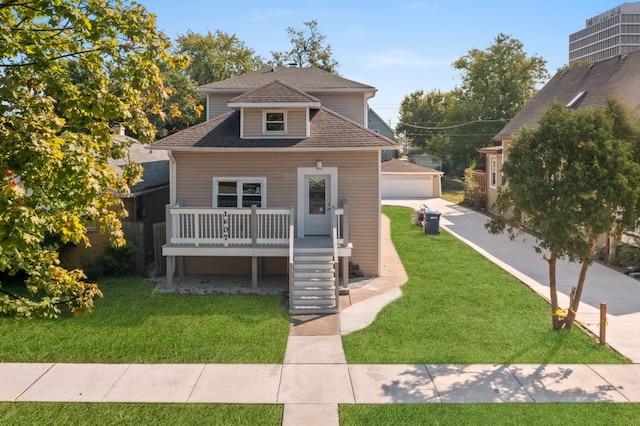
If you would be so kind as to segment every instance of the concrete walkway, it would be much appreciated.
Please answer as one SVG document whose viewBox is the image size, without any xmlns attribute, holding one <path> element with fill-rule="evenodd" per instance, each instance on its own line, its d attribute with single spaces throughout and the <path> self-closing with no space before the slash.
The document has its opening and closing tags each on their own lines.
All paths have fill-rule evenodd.
<svg viewBox="0 0 640 426">
<path fill-rule="evenodd" d="M 382 307 L 402 294 L 400 288 L 408 279 L 390 239 L 388 220 L 383 217 L 382 247 L 383 257 L 382 276 L 340 298 L 342 313 L 334 315 L 302 315 L 293 317 L 283 364 L 71 364 L 49 363 L 0 363 L 0 402 L 124 402 L 284 404 L 283 425 L 338 425 L 338 404 L 450 403 L 473 402 L 640 402 L 640 365 L 431 365 L 369 365 L 347 364 L 342 345 L 341 335 L 363 328 L 371 322 Z M 547 297 L 546 266 L 530 247 L 531 243 L 511 242 L 505 237 L 493 237 L 483 229 L 487 216 L 436 199 L 427 201 L 427 205 L 442 212 L 441 224 L 461 239 Z M 640 282 L 595 264 L 590 272 L 578 317 L 584 321 L 601 299 L 609 303 L 609 344 L 635 362 L 639 362 L 640 332 L 632 324 L 640 321 Z M 563 289 L 568 289 L 575 278 L 570 264 L 559 268 Z M 393 200 L 384 202 L 416 208 L 425 201 Z"/>
</svg>

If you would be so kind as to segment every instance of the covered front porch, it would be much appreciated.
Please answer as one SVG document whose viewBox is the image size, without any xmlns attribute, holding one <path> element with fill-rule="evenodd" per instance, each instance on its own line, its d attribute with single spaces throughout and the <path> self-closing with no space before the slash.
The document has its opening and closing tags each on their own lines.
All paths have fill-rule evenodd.
<svg viewBox="0 0 640 426">
<path fill-rule="evenodd" d="M 258 288 L 261 258 L 282 257 L 287 258 L 290 296 L 295 294 L 295 277 L 303 277 L 307 287 L 330 283 L 337 296 L 339 284 L 344 288 L 348 288 L 349 264 L 352 248 L 348 235 L 348 206 L 344 201 L 341 206 L 331 208 L 331 226 L 328 235 L 314 235 L 296 236 L 295 208 L 230 208 L 203 208 L 181 207 L 179 203 L 166 206 L 166 244 L 161 249 L 167 265 L 167 285 L 171 287 L 174 274 L 182 275 L 184 271 L 183 257 L 246 257 L 251 259 L 252 288 Z"/>
</svg>

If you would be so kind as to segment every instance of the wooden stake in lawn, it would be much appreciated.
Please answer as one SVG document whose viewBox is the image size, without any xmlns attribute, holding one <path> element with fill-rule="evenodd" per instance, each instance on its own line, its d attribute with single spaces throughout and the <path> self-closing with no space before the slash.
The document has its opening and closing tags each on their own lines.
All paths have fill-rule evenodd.
<svg viewBox="0 0 640 426">
<path fill-rule="evenodd" d="M 599 321 L 600 329 L 600 337 L 599 342 L 602 346 L 606 344 L 606 324 L 607 326 L 606 313 L 607 311 L 606 302 L 601 302 L 600 305 L 600 323 Z"/>
</svg>

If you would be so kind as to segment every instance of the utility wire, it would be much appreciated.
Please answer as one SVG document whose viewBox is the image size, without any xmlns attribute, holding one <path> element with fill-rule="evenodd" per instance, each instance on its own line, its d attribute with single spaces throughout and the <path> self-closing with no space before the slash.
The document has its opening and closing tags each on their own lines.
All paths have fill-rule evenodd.
<svg viewBox="0 0 640 426">
<path fill-rule="evenodd" d="M 456 128 L 471 124 L 477 123 L 492 122 L 502 122 L 509 121 L 509 119 L 494 119 L 490 120 L 476 120 L 458 124 L 456 125 L 440 127 L 431 127 L 419 126 L 411 124 L 399 122 L 398 124 L 419 129 L 430 130 L 443 130 Z"/>
</svg>

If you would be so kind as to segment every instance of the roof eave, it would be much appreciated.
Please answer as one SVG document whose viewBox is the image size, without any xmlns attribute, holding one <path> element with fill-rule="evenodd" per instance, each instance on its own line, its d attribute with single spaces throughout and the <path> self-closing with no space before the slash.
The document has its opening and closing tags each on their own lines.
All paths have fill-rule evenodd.
<svg viewBox="0 0 640 426">
<path fill-rule="evenodd" d="M 372 87 L 366 88 L 316 88 L 312 87 L 310 88 L 296 88 L 299 90 L 306 93 L 370 93 L 373 97 L 378 90 Z M 230 93 L 245 93 L 257 89 L 255 88 L 208 88 L 200 87 L 195 89 L 195 92 L 204 94 L 213 93 L 227 94 Z"/>
<path fill-rule="evenodd" d="M 152 147 L 155 149 L 171 151 L 214 152 L 312 152 L 359 151 L 372 151 L 395 150 L 398 148 L 392 147 L 381 146 L 369 147 L 314 147 L 302 148 L 282 147 L 284 148 L 276 147 L 206 147 L 180 146 L 161 146 L 160 145 Z"/>
<path fill-rule="evenodd" d="M 230 102 L 227 104 L 229 108 L 295 108 L 320 108 L 321 104 L 320 102 L 264 102 L 260 103 L 252 102 Z"/>
<path fill-rule="evenodd" d="M 381 174 L 386 175 L 405 175 L 409 174 L 412 175 L 426 175 L 430 176 L 435 175 L 444 175 L 444 172 L 435 170 L 434 171 L 418 172 L 407 171 L 403 172 L 390 172 L 382 171 Z"/>
</svg>

